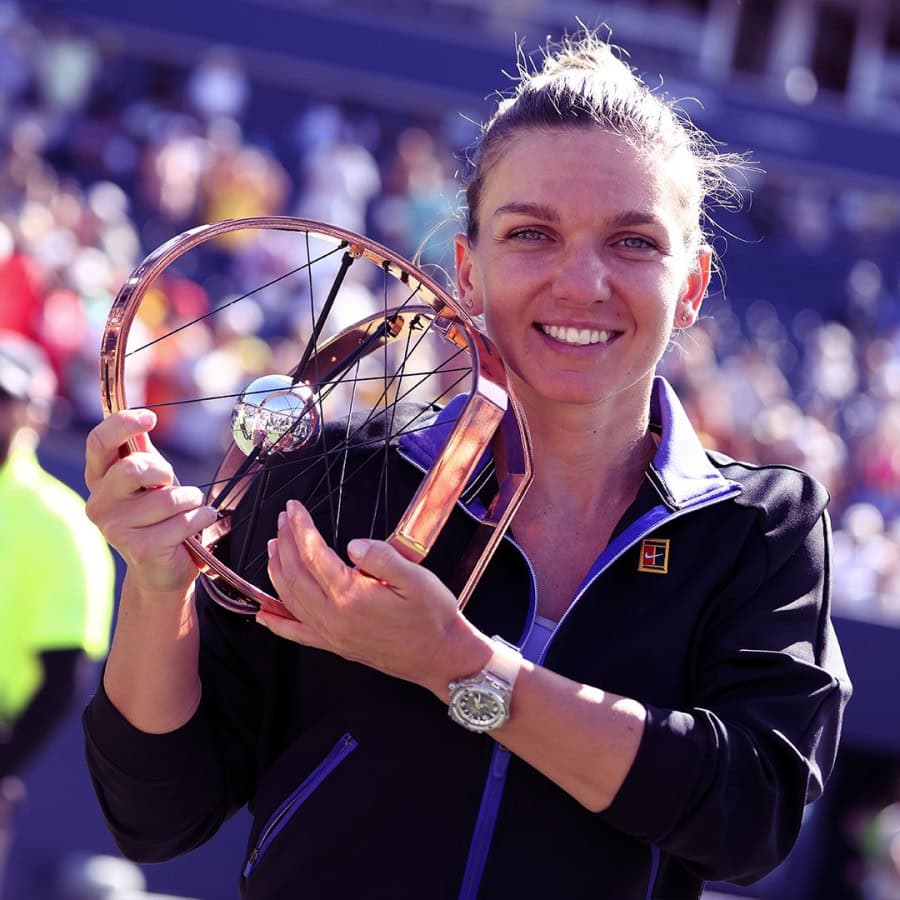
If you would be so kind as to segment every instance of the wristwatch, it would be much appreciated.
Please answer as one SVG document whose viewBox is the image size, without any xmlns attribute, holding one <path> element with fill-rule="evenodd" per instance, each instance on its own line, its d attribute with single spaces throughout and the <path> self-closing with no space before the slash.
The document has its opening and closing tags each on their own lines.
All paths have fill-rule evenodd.
<svg viewBox="0 0 900 900">
<path fill-rule="evenodd" d="M 498 728 L 509 719 L 512 692 L 522 663 L 520 649 L 496 635 L 491 639 L 501 646 L 496 649 L 487 664 L 479 673 L 454 680 L 449 684 L 449 716 L 453 721 L 467 729 L 476 732 L 485 732 Z"/>
</svg>

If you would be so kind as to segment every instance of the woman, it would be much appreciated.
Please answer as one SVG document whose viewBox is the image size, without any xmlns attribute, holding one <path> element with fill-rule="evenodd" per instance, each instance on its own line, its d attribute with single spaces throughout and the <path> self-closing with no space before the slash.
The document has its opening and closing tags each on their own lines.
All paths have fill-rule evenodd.
<svg viewBox="0 0 900 900">
<path fill-rule="evenodd" d="M 484 130 L 467 190 L 468 232 L 456 240 L 458 296 L 499 346 L 523 405 L 534 444 L 536 479 L 463 616 L 445 582 L 472 526 L 464 512 L 454 512 L 425 568 L 408 562 L 380 540 L 351 540 L 346 566 L 297 500 L 279 512 L 277 537 L 268 542 L 268 574 L 289 615 L 257 614 L 256 625 L 222 610 L 192 588 L 197 570 L 180 541 L 214 520 L 197 489 L 172 486 L 170 470 L 148 441 L 155 417 L 147 411 L 120 412 L 93 429 L 86 454 L 90 513 L 128 563 L 115 637 L 101 687 L 85 714 L 89 762 L 109 824 L 125 853 L 141 861 L 167 858 L 207 840 L 229 814 L 247 802 L 255 819 L 240 884 L 246 897 L 615 897 L 699 897 L 705 879 L 753 882 L 781 862 L 797 838 L 804 805 L 819 795 L 833 764 L 849 684 L 829 620 L 827 493 L 796 469 L 747 465 L 702 450 L 673 392 L 654 372 L 674 333 L 696 321 L 714 263 L 702 229 L 706 205 L 729 186 L 726 159 L 641 83 L 605 44 L 586 34 L 547 54 L 541 73 L 527 73 Z M 117 447 L 138 436 L 145 451 L 120 460 Z M 413 490 L 416 473 L 399 462 L 398 490 Z"/>
</svg>

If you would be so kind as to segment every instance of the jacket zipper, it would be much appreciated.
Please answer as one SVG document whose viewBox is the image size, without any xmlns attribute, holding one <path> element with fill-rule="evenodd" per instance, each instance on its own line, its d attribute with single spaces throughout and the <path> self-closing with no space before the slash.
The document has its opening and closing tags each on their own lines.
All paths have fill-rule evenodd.
<svg viewBox="0 0 900 900">
<path fill-rule="evenodd" d="M 484 789 L 459 895 L 459 900 L 474 900 L 477 896 L 487 859 L 510 759 L 510 751 L 498 744 L 494 744 L 487 783 Z"/>
<path fill-rule="evenodd" d="M 459 900 L 471 900 L 477 896 L 491 843 L 510 759 L 510 752 L 499 744 L 494 745 L 489 772 L 477 817 L 459 895 Z M 542 664 L 560 626 L 586 591 L 606 569 L 639 541 L 660 527 L 682 516 L 716 504 L 740 493 L 740 486 L 729 482 L 727 487 L 720 489 L 700 502 L 694 503 L 675 511 L 665 506 L 658 507 L 641 518 L 650 520 L 633 533 L 629 528 L 620 535 L 608 557 L 601 553 L 602 563 L 581 587 L 560 619 L 535 663 Z M 526 554 L 508 533 L 502 538 L 514 545 L 525 561 L 531 577 L 530 618 L 534 617 L 537 607 L 534 570 Z M 659 850 L 655 845 L 650 847 L 652 861 L 648 897 L 652 892 L 658 874 L 659 862 Z M 398 454 L 415 468 L 425 472 L 423 467 L 398 448 Z M 457 502 L 457 506 L 472 519 L 480 521 L 465 502 Z M 661 510 L 657 516 L 652 515 L 656 510 Z"/>
<path fill-rule="evenodd" d="M 645 900 L 653 900 L 656 883 L 658 877 L 661 858 L 661 854 L 659 848 L 654 844 L 650 845 L 651 859 L 651 870 L 646 893 Z"/>
<path fill-rule="evenodd" d="M 510 752 L 497 743 L 493 752 L 490 769 L 476 822 L 458 900 L 471 900 L 477 896 L 486 862 L 504 789 Z M 580 589 L 558 623 L 536 662 L 541 665 L 561 624 L 585 592 L 604 571 L 640 540 L 660 527 L 683 515 L 715 504 L 739 493 L 739 489 L 731 488 L 716 494 L 702 502 L 674 512 L 666 507 L 656 507 L 665 511 L 657 516 L 652 516 L 652 511 L 642 518 L 651 519 L 637 530 L 626 529 L 613 544 L 613 549 L 606 558 L 601 554 L 601 564 Z M 534 587 L 534 571 L 524 551 L 508 534 L 503 537 L 516 547 L 528 566 Z M 537 608 L 537 599 L 532 589 L 532 612 Z M 654 870 L 651 880 L 651 891 L 657 875 Z"/>
<path fill-rule="evenodd" d="M 613 543 L 613 549 L 607 559 L 604 552 L 599 558 L 603 562 L 580 588 L 570 604 L 560 618 L 537 663 L 542 664 L 558 630 L 583 595 L 600 576 L 616 561 L 636 544 L 657 529 L 687 514 L 709 507 L 740 493 L 740 487 L 733 487 L 719 492 L 700 503 L 674 511 L 664 507 L 665 513 L 653 518 L 632 535 L 629 527 Z M 641 518 L 651 517 L 652 511 Z M 641 523 L 640 518 L 635 524 Z"/>
<path fill-rule="evenodd" d="M 286 799 L 267 822 L 246 862 L 242 875 L 247 878 L 251 875 L 262 856 L 293 814 L 349 754 L 357 747 L 358 743 L 349 733 L 345 733 L 313 771 Z"/>
</svg>

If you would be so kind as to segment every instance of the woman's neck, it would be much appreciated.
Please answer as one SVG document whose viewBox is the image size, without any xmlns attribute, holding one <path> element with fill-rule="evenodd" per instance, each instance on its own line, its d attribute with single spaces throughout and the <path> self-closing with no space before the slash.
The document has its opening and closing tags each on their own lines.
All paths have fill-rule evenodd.
<svg viewBox="0 0 900 900">
<path fill-rule="evenodd" d="M 624 404 L 617 404 L 616 414 L 605 415 L 596 409 L 591 417 L 559 408 L 552 415 L 530 416 L 529 422 L 534 448 L 534 479 L 511 523 L 511 533 L 528 557 L 535 577 L 538 612 L 556 620 L 565 611 L 591 566 L 608 543 L 617 526 L 639 492 L 657 445 L 648 427 L 647 416 L 628 415 Z"/>
<path fill-rule="evenodd" d="M 551 502 L 559 509 L 564 508 L 579 519 L 591 518 L 593 512 L 615 500 L 631 502 L 655 453 L 656 442 L 649 430 L 649 397 L 645 400 L 600 404 L 590 407 L 543 404 L 536 409 L 525 409 L 534 452 L 534 480 L 526 497 L 525 506 L 542 506 Z"/>
</svg>

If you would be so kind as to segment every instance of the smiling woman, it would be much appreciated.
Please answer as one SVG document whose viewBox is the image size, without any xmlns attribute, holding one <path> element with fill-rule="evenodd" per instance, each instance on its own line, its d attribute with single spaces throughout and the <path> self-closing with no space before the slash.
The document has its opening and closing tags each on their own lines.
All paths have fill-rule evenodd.
<svg viewBox="0 0 900 900">
<path fill-rule="evenodd" d="M 545 50 L 541 69 L 523 68 L 515 94 L 500 103 L 472 157 L 466 233 L 456 238 L 457 294 L 502 355 L 531 432 L 534 480 L 463 612 L 451 589 L 472 540 L 492 517 L 483 500 L 507 474 L 502 454 L 486 454 L 424 562 L 405 560 L 359 512 L 365 494 L 388 473 L 391 496 L 409 497 L 434 459 L 460 400 L 451 400 L 418 429 L 386 445 L 387 467 L 361 468 L 341 494 L 347 523 L 340 541 L 302 482 L 288 479 L 301 462 L 287 452 L 279 477 L 294 488 L 277 505 L 254 516 L 248 558 L 266 559 L 266 586 L 278 600 L 249 619 L 214 603 L 182 541 L 217 520 L 199 490 L 179 485 L 149 440 L 155 417 L 139 409 L 115 412 L 92 432 L 87 449 L 88 510 L 128 563 L 114 642 L 102 683 L 85 714 L 88 760 L 107 819 L 120 847 L 136 860 L 160 860 L 189 850 L 212 835 L 227 816 L 247 803 L 255 818 L 240 881 L 244 897 L 540 898 L 698 898 L 707 879 L 750 883 L 780 864 L 797 838 L 805 804 L 819 796 L 834 764 L 849 683 L 830 622 L 828 494 L 807 474 L 784 466 L 757 467 L 703 449 L 671 387 L 654 373 L 674 331 L 694 323 L 714 267 L 707 233 L 711 204 L 736 195 L 726 170 L 735 163 L 642 83 L 608 45 L 587 33 Z"/>
<path fill-rule="evenodd" d="M 590 419 L 598 415 L 594 403 L 629 404 L 646 419 L 654 371 L 675 327 L 685 327 L 695 319 L 710 279 L 710 249 L 692 238 L 697 225 L 686 220 L 679 201 L 680 181 L 622 136 L 593 126 L 579 129 L 522 129 L 496 157 L 476 203 L 477 226 L 470 226 L 468 238 L 458 237 L 457 264 L 460 297 L 472 311 L 484 315 L 488 333 L 494 336 L 526 406 L 535 392 L 564 404 L 585 404 L 583 414 Z M 602 165 L 584 164 L 592 160 L 603 161 Z"/>
</svg>

